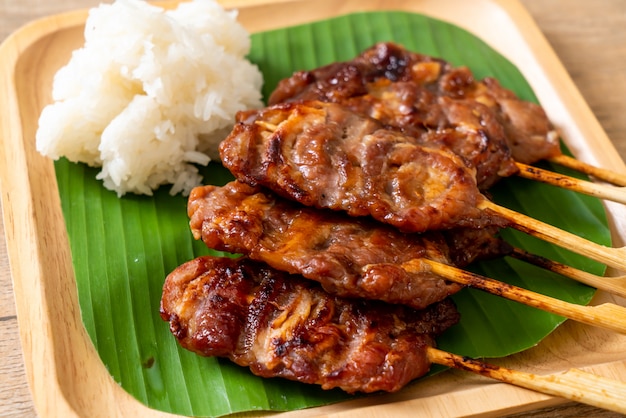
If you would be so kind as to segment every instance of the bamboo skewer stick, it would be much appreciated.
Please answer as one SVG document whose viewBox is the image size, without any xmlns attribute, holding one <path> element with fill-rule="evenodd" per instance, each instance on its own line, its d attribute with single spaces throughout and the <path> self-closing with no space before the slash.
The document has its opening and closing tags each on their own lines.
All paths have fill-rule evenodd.
<svg viewBox="0 0 626 418">
<path fill-rule="evenodd" d="M 626 204 L 626 188 L 599 184 L 575 178 L 521 163 L 516 163 L 520 170 L 518 175 L 525 178 L 541 182 L 588 195 L 624 204 Z"/>
<path fill-rule="evenodd" d="M 626 275 L 609 277 L 600 276 L 589 273 L 572 267 L 528 252 L 518 248 L 514 248 L 510 256 L 564 276 L 588 285 L 621 297 L 626 298 Z"/>
<path fill-rule="evenodd" d="M 470 372 L 549 395 L 556 396 L 593 406 L 621 413 L 626 413 L 626 383 L 602 377 L 576 369 L 571 369 L 561 374 L 539 375 L 514 370 L 482 362 L 469 358 L 446 352 L 435 348 L 429 347 L 426 352 L 431 363 L 438 364 Z"/>
<path fill-rule="evenodd" d="M 481 209 L 488 209 L 510 221 L 512 227 L 521 231 L 527 234 L 538 238 L 610 266 L 622 270 L 626 270 L 626 247 L 618 248 L 607 247 L 593 242 L 515 211 L 505 208 L 485 199 L 477 206 Z"/>
<path fill-rule="evenodd" d="M 609 170 L 593 166 L 575 159 L 566 155 L 558 155 L 549 159 L 548 161 L 573 169 L 580 172 L 594 177 L 600 180 L 619 186 L 626 186 L 626 174 L 619 173 Z"/>
<path fill-rule="evenodd" d="M 595 306 L 589 306 L 579 305 L 567 302 L 499 281 L 492 279 L 451 266 L 426 259 L 415 259 L 403 264 L 402 267 L 408 272 L 424 272 L 424 263 L 434 273 L 451 281 L 485 291 L 514 301 L 586 324 L 604 328 L 621 333 L 626 335 L 626 308 L 618 305 L 607 303 Z"/>
</svg>

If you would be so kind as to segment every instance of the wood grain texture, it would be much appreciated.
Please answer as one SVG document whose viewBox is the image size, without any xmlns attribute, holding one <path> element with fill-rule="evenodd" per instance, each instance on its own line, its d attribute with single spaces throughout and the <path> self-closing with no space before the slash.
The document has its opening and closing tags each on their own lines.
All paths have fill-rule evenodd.
<svg viewBox="0 0 626 418">
<path fill-rule="evenodd" d="M 623 0 L 604 0 L 597 2 L 562 0 L 521 0 L 539 26 L 617 150 L 622 159 L 626 158 L 626 98 L 626 33 L 623 29 L 626 25 L 626 5 Z M 0 242 L 0 417 L 32 417 L 36 416 L 24 366 L 6 245 L 4 238 Z M 94 0 L 60 0 L 53 2 L 42 0 L 23 0 L 19 2 L 0 2 L 0 40 L 4 40 L 8 35 L 33 19 L 72 9 L 92 7 L 101 2 Z M 537 410 L 520 412 L 513 409 L 505 412 L 513 416 L 552 417 L 586 416 L 615 417 L 620 415 L 573 403 L 547 401 L 538 403 Z M 537 356 L 543 356 L 545 348 L 549 351 L 561 332 L 579 332 L 567 324 L 541 346 L 514 358 L 501 361 L 505 365 L 512 361 L 533 364 Z M 607 361 L 614 357 L 621 346 L 611 344 L 610 338 L 600 332 L 600 336 L 580 335 L 580 340 L 589 341 L 600 338 L 608 338 L 605 350 Z M 445 377 L 450 385 L 473 385 L 477 381 L 460 372 L 454 372 Z M 5 236 L 5 232 L 11 225 L 0 224 L 0 235 Z M 402 394 L 397 397 L 402 401 Z M 30 344 L 27 337 L 25 343 Z M 38 347 L 40 351 L 46 348 Z"/>
</svg>

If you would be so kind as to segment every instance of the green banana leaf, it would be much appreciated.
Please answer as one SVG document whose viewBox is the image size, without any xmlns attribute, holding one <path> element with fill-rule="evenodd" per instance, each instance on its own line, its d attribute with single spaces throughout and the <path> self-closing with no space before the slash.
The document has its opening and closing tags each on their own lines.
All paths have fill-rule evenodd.
<svg viewBox="0 0 626 418">
<path fill-rule="evenodd" d="M 197 356 L 180 348 L 159 315 L 161 288 L 167 274 L 179 265 L 208 251 L 201 242 L 194 241 L 189 230 L 185 196 L 169 196 L 164 186 L 151 197 L 130 195 L 119 198 L 95 179 L 98 170 L 59 159 L 55 166 L 70 242 L 82 316 L 85 326 L 109 372 L 124 389 L 149 407 L 182 415 L 219 416 L 243 411 L 290 410 L 341 401 L 351 397 L 339 391 L 324 391 L 314 386 L 290 383 L 279 379 L 260 379 L 225 360 Z M 524 99 L 536 101 L 534 94 L 520 73 L 513 65 L 476 37 L 453 25 L 420 15 L 398 12 L 374 12 L 353 14 L 301 26 L 253 34 L 250 59 L 260 67 L 265 77 L 264 93 L 266 97 L 280 79 L 299 69 L 309 69 L 338 60 L 347 60 L 378 41 L 396 41 L 415 51 L 441 57 L 457 65 L 468 65 L 478 78 L 494 76 Z M 563 318 L 466 288 L 454 297 L 462 316 L 461 322 L 438 340 L 441 348 L 458 354 L 476 357 L 501 357 L 524 350 L 536 344 L 563 322 Z M 597 200 L 519 178 L 505 179 L 493 191 L 494 198 L 500 204 L 530 215 L 604 245 L 610 245 L 610 236 L 602 205 Z M 471 267 L 477 272 L 571 302 L 587 304 L 594 293 L 594 289 L 506 257 Z M 596 274 L 603 274 L 604 266 L 520 233 L 506 230 L 503 235 L 511 244 Z M 212 163 L 205 171 L 205 183 L 224 184 L 232 178 L 221 166 Z"/>
</svg>

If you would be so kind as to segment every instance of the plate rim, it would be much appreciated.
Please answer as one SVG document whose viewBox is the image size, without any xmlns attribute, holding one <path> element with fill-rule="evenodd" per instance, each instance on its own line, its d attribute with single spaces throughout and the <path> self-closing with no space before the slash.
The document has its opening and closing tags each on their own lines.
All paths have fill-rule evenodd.
<svg viewBox="0 0 626 418">
<path fill-rule="evenodd" d="M 22 53 L 38 42 L 59 31 L 83 24 L 88 10 L 77 10 L 42 18 L 27 24 L 11 35 L 0 46 L 0 56 L 5 58 L 0 66 L 0 111 L 9 115 L 6 123 L 0 124 L 4 163 L 1 168 L 3 215 L 22 346 L 29 385 L 39 414 L 57 416 L 127 416 L 140 413 L 144 416 L 176 416 L 149 408 L 133 398 L 114 382 L 101 362 L 85 330 L 78 312 L 76 289 L 67 286 L 69 280 L 74 283 L 73 270 L 68 272 L 69 246 L 65 232 L 65 241 L 54 254 L 46 254 L 46 241 L 59 239 L 59 224 L 64 227 L 59 198 L 39 184 L 36 177 L 53 169 L 52 161 L 34 156 L 25 149 L 19 102 L 13 83 L 16 77 L 15 70 Z M 575 119 L 573 135 L 591 135 L 606 146 L 603 156 L 584 153 L 592 161 L 617 170 L 624 170 L 624 163 L 533 20 L 517 0 L 478 0 L 482 5 L 498 8 L 505 17 L 513 20 L 532 57 L 537 61 L 537 50 L 542 56 L 540 68 L 548 71 L 522 72 L 543 104 L 547 93 L 540 89 L 548 82 L 551 93 L 558 89 L 566 91 L 570 100 L 570 106 L 561 105 L 554 115 L 560 121 Z M 490 398 L 491 407 L 473 411 L 477 414 L 515 409 L 519 411 L 567 402 L 559 399 L 498 383 L 480 382 L 462 392 L 466 403 L 482 396 Z M 375 414 L 382 405 L 365 405 L 348 401 L 350 410 L 344 405 L 315 408 L 315 413 L 323 412 L 333 416 L 355 416 L 367 410 Z M 236 7 L 243 11 L 250 11 L 280 4 L 305 4 L 304 0 L 260 1 L 233 0 L 221 2 L 228 7 Z M 598 374 L 615 373 L 626 377 L 626 359 L 593 365 L 589 368 Z M 54 335 L 56 329 L 45 322 L 63 306 L 69 306 L 71 312 L 61 323 L 72 335 Z M 389 1 L 395 5 L 410 5 L 410 11 L 446 20 L 436 10 L 428 13 L 413 9 L 436 3 L 432 0 L 421 2 Z M 42 218 L 56 220 L 57 228 L 47 231 L 40 216 L 46 208 L 42 207 L 41 196 L 49 197 L 54 211 Z M 44 277 L 50 273 L 42 261 L 60 262 L 65 267 L 53 272 L 61 283 L 49 283 Z M 493 390 L 514 393 L 519 402 L 500 405 L 493 397 Z M 364 2 L 348 1 L 336 15 L 345 14 L 347 8 L 378 7 L 380 2 L 368 0 Z M 425 403 L 427 398 L 396 401 L 394 408 L 406 407 L 411 413 L 415 412 L 416 403 Z M 102 385 L 92 389 L 93 375 L 82 373 L 78 368 L 99 370 L 95 382 Z M 27 176 L 11 175 L 17 167 L 26 168 Z M 74 358 L 81 360 L 79 365 L 66 365 L 59 362 Z M 305 416 L 312 411 L 294 411 L 288 415 Z M 157 4 L 170 8 L 178 3 L 169 1 Z M 69 373 L 77 372 L 71 383 L 65 380 Z M 584 149 L 573 146 L 574 154 L 581 155 Z M 520 67 L 506 52 L 493 47 Z M 583 130 L 579 125 L 580 119 L 586 122 Z M 462 1 L 455 0 L 449 3 L 463 5 Z M 437 395 L 433 395 L 433 405 L 437 404 Z M 27 261 L 22 254 L 32 256 Z M 33 237 L 24 235 L 34 231 Z M 573 112 L 567 108 L 577 106 Z M 55 290 L 54 284 L 62 284 Z M 58 190 L 50 184 L 49 189 Z"/>
</svg>

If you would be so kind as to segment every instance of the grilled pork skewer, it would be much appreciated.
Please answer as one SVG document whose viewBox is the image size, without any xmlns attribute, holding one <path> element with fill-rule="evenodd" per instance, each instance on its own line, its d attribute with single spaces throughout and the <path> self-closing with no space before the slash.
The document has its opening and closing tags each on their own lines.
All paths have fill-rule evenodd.
<svg viewBox="0 0 626 418">
<path fill-rule="evenodd" d="M 452 248 L 441 233 L 421 234 L 402 234 L 393 228 L 364 219 L 347 217 L 341 214 L 304 207 L 276 197 L 271 194 L 235 181 L 223 187 L 203 186 L 193 189 L 189 199 L 188 209 L 191 230 L 196 239 L 202 238 L 209 248 L 243 254 L 255 260 L 262 261 L 274 268 L 317 281 L 331 294 L 346 297 L 357 297 L 407 305 L 416 309 L 421 309 L 458 291 L 461 287 L 451 283 L 469 286 L 549 312 L 588 324 L 626 333 L 626 308 L 608 304 L 594 307 L 576 305 L 467 272 L 451 266 L 451 258 L 467 260 L 485 255 L 486 250 L 492 255 L 501 251 L 505 244 L 488 234 L 486 239 L 474 233 L 472 238 L 481 238 L 483 242 L 474 242 L 475 248 Z M 473 255 L 469 257 L 450 256 L 459 250 Z"/>
<path fill-rule="evenodd" d="M 244 254 L 253 259 L 265 262 L 274 268 L 320 282 L 325 290 L 339 296 L 382 300 L 391 303 L 402 303 L 419 310 L 460 290 L 461 286 L 430 272 L 428 268 L 421 272 L 408 272 L 400 265 L 414 259 L 426 258 L 443 263 L 464 266 L 479 258 L 489 258 L 503 255 L 510 251 L 510 247 L 500 240 L 493 237 L 491 230 L 459 230 L 418 234 L 404 234 L 394 228 L 367 218 L 353 218 L 343 213 L 310 208 L 280 197 L 259 187 L 251 187 L 236 180 L 222 187 L 208 185 L 194 188 L 189 196 L 188 207 L 191 231 L 196 239 L 202 239 L 209 248 L 234 253 Z"/>
<path fill-rule="evenodd" d="M 160 310 L 162 318 L 170 323 L 170 330 L 184 348 L 205 356 L 227 357 L 240 366 L 249 367 L 252 373 L 264 377 L 280 377 L 318 385 L 325 389 L 340 388 L 349 393 L 382 391 L 393 392 L 428 372 L 430 366 L 426 348 L 435 345 L 435 337 L 460 320 L 453 302 L 446 300 L 432 305 L 424 310 L 415 310 L 403 305 L 385 304 L 381 302 L 334 297 L 323 291 L 317 283 L 273 269 L 246 258 L 233 259 L 227 258 L 201 257 L 184 264 L 169 274 L 164 284 Z"/>
<path fill-rule="evenodd" d="M 418 232 L 458 227 L 509 226 L 619 269 L 626 269 L 626 249 L 605 247 L 492 203 L 480 193 L 471 170 L 454 154 L 443 149 L 424 147 L 416 143 L 413 138 L 382 128 L 376 120 L 358 115 L 337 104 L 320 102 L 282 103 L 257 111 L 241 112 L 233 131 L 220 145 L 220 155 L 223 163 L 238 180 L 251 184 L 261 184 L 284 196 L 314 207 L 345 211 L 354 216 L 369 216 L 407 232 Z"/>
<path fill-rule="evenodd" d="M 161 302 L 161 315 L 182 347 L 204 356 L 227 357 L 240 366 L 249 367 L 252 373 L 264 377 L 280 377 L 310 384 L 317 384 L 326 389 L 338 387 L 350 393 L 399 390 L 411 381 L 426 374 L 433 363 L 469 371 L 544 393 L 563 397 L 607 409 L 626 412 L 622 400 L 626 384 L 577 371 L 570 371 L 562 375 L 538 376 L 483 363 L 434 348 L 435 338 L 459 320 L 458 312 L 448 299 L 423 310 L 414 310 L 405 306 L 329 296 L 313 282 L 269 268 L 245 258 L 234 259 L 207 257 L 193 260 L 178 267 L 165 280 Z"/>
<path fill-rule="evenodd" d="M 296 200 L 308 206 L 346 211 L 353 216 L 370 216 L 408 232 L 420 232 L 458 227 L 481 227 L 494 224 L 507 225 L 497 215 L 476 208 L 483 197 L 476 185 L 474 171 L 465 165 L 461 158 L 445 149 L 420 146 L 413 138 L 385 128 L 376 120 L 361 116 L 339 105 L 321 102 L 283 103 L 263 109 L 239 113 L 233 131 L 219 146 L 221 161 L 238 180 L 251 184 L 262 184 L 279 194 Z"/>
<path fill-rule="evenodd" d="M 440 148 L 425 147 L 415 143 L 414 138 L 384 128 L 376 120 L 358 115 L 336 104 L 320 102 L 305 102 L 280 104 L 258 111 L 239 112 L 233 131 L 219 146 L 222 163 L 238 180 L 250 184 L 261 184 L 280 194 L 310 206 L 346 211 L 353 216 L 370 216 L 408 232 L 420 232 L 458 227 L 482 227 L 495 224 L 506 225 L 497 215 L 476 208 L 483 198 L 477 187 L 474 172 L 455 154 Z"/>
<path fill-rule="evenodd" d="M 559 136 L 542 108 L 534 103 L 519 99 L 513 92 L 502 87 L 497 80 L 489 77 L 477 81 L 467 67 L 455 67 L 443 60 L 412 52 L 394 43 L 378 43 L 350 61 L 335 63 L 309 71 L 300 71 L 281 81 L 269 98 L 269 105 L 287 101 L 317 100 L 338 103 L 358 113 L 377 119 L 385 125 L 397 128 L 406 134 L 421 139 L 423 145 L 441 143 L 463 158 L 476 172 L 478 188 L 485 190 L 503 177 L 518 174 L 528 177 L 529 173 L 520 173 L 514 162 L 527 165 L 543 160 L 555 162 L 616 185 L 626 186 L 626 175 L 588 165 L 561 154 Z M 585 181 L 582 190 L 576 185 L 573 190 L 579 191 L 597 189 L 592 195 L 624 203 L 623 192 Z M 557 183 L 562 188 L 571 188 L 572 182 Z M 444 136 L 431 135 L 432 131 L 447 132 Z"/>
</svg>

